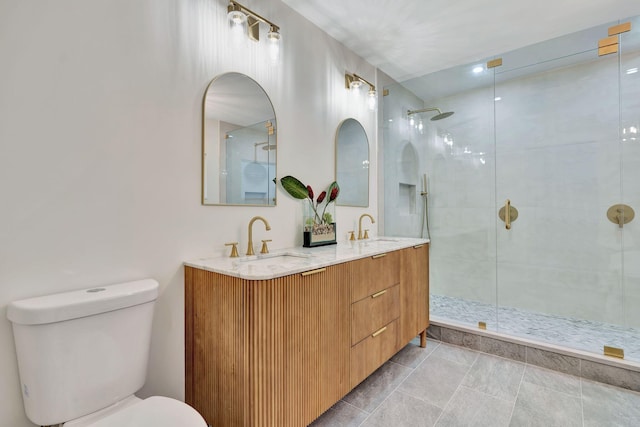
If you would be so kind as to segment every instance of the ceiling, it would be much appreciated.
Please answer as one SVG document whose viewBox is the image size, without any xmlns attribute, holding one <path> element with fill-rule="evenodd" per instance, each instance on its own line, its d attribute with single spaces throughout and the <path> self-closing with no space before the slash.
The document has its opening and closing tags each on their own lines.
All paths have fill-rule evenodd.
<svg viewBox="0 0 640 427">
<path fill-rule="evenodd" d="M 640 15 L 640 0 L 537 0 L 533 1 L 515 0 L 282 0 L 288 5 L 373 65 L 400 83 L 438 71 L 484 59 L 556 37 L 634 16 Z"/>
</svg>

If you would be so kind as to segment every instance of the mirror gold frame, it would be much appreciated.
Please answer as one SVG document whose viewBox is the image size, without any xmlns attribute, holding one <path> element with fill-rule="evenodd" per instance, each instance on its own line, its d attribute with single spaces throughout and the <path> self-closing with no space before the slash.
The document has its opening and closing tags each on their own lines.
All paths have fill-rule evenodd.
<svg viewBox="0 0 640 427">
<path fill-rule="evenodd" d="M 276 206 L 277 136 L 276 116 L 273 106 L 266 92 L 256 81 L 241 73 L 229 72 L 217 76 L 209 83 L 203 99 L 202 122 L 202 147 L 201 160 L 202 164 L 201 201 L 204 205 Z"/>
<path fill-rule="evenodd" d="M 350 117 L 341 122 L 336 132 L 335 143 L 335 178 L 340 187 L 340 197 L 336 200 L 336 204 L 342 206 L 369 207 L 369 172 L 370 152 L 369 141 L 365 129 L 359 121 Z"/>
</svg>

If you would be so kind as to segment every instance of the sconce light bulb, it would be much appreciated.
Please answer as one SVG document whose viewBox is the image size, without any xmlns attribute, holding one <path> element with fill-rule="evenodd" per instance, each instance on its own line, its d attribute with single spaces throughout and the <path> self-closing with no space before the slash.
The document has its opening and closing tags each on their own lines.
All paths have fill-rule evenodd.
<svg viewBox="0 0 640 427">
<path fill-rule="evenodd" d="M 267 35 L 267 39 L 270 59 L 272 63 L 278 63 L 280 59 L 280 54 L 281 36 L 279 32 L 273 28 Z"/>
<path fill-rule="evenodd" d="M 418 126 L 418 130 L 421 131 L 423 130 L 423 124 L 422 120 L 420 120 Z"/>
<path fill-rule="evenodd" d="M 237 26 L 241 25 L 246 22 L 247 18 L 247 16 L 241 11 L 235 10 L 231 10 L 228 14 L 229 25 L 233 27 L 233 26 Z"/>
<path fill-rule="evenodd" d="M 375 89 L 370 89 L 368 93 L 368 106 L 371 111 L 375 110 L 376 106 L 376 93 Z"/>
<path fill-rule="evenodd" d="M 360 87 L 364 84 L 359 80 L 352 80 L 350 84 L 350 88 L 355 91 L 359 91 Z"/>
<path fill-rule="evenodd" d="M 414 116 L 411 116 L 409 121 L 409 125 L 412 126 L 414 126 L 415 122 L 414 118 L 412 117 Z"/>
</svg>

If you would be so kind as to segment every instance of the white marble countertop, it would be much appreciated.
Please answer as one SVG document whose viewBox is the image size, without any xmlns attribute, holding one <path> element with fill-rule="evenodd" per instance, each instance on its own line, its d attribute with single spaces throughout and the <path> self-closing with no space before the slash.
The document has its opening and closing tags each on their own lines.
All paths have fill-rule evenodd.
<svg viewBox="0 0 640 427">
<path fill-rule="evenodd" d="M 429 239 L 394 237 L 380 237 L 368 240 L 341 242 L 337 244 L 312 248 L 299 247 L 277 250 L 271 253 L 232 258 L 228 257 L 200 258 L 184 262 L 186 266 L 250 280 L 266 280 L 325 267 L 370 256 L 402 249 L 421 244 L 429 243 Z"/>
</svg>

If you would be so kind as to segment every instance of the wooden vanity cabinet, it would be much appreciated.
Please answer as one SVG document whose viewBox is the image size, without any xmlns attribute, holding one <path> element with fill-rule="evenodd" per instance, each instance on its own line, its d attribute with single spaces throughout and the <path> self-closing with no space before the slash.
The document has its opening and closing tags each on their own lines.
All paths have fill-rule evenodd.
<svg viewBox="0 0 640 427">
<path fill-rule="evenodd" d="M 268 280 L 247 280 L 185 266 L 185 338 L 186 402 L 196 408 L 210 425 L 230 427 L 239 426 L 299 427 L 308 425 L 391 357 L 419 333 L 423 336 L 428 324 L 428 244 L 413 247 L 306 272 Z"/>
<path fill-rule="evenodd" d="M 186 342 L 186 401 L 200 412 L 208 423 L 217 426 L 306 426 L 350 391 L 349 372 L 350 335 L 349 330 L 349 264 L 340 264 L 313 271 L 269 280 L 244 280 L 185 266 Z"/>
</svg>

